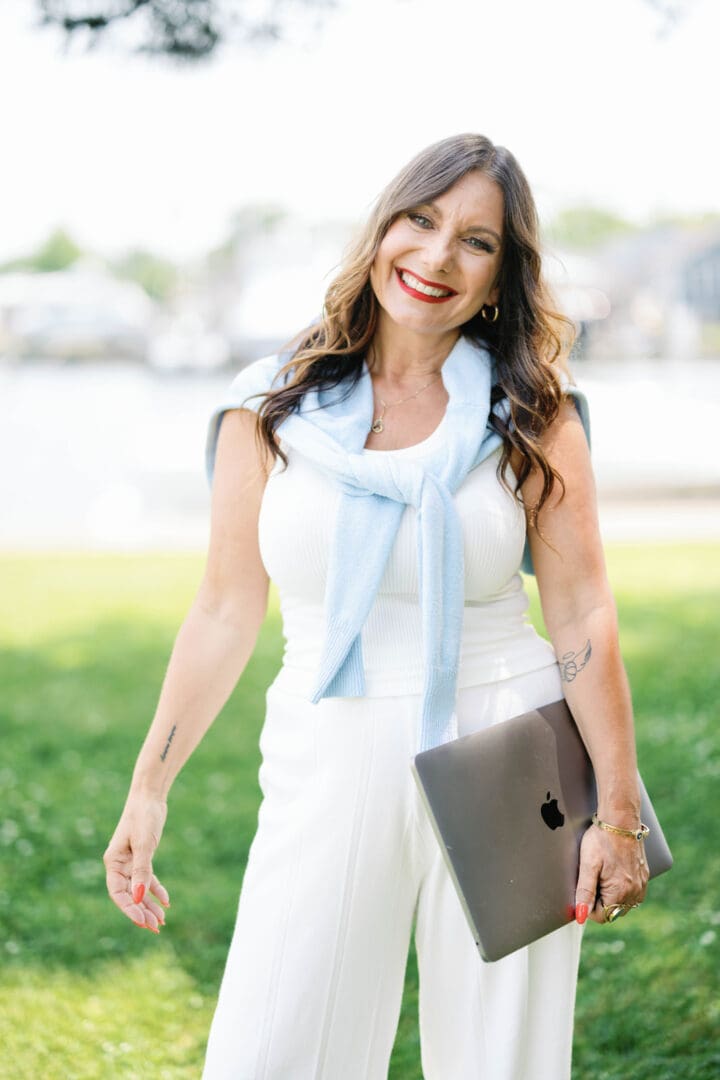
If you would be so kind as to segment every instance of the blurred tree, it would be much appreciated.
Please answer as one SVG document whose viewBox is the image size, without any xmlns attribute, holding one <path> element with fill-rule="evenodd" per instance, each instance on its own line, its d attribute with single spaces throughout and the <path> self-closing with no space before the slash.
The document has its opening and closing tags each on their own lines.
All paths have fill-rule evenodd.
<svg viewBox="0 0 720 1080">
<path fill-rule="evenodd" d="M 50 236 L 34 257 L 34 268 L 39 271 L 52 271 L 65 269 L 73 263 L 82 255 L 82 251 L 68 234 L 62 229 L 56 229 Z"/>
<path fill-rule="evenodd" d="M 139 283 L 154 300 L 165 301 L 173 293 L 179 281 L 180 273 L 177 267 L 169 261 L 144 250 L 137 249 L 124 254 L 110 263 L 111 270 L 116 276 Z"/>
<path fill-rule="evenodd" d="M 661 21 L 657 24 L 656 39 L 661 40 L 668 38 L 679 26 L 683 19 L 685 19 L 698 4 L 698 0 L 643 0 L 658 16 Z"/>
<path fill-rule="evenodd" d="M 206 267 L 209 275 L 222 275 L 231 270 L 239 277 L 243 261 L 242 255 L 244 246 L 257 237 L 271 232 L 289 216 L 287 210 L 279 204 L 267 202 L 246 204 L 232 215 L 227 236 L 220 245 L 209 251 L 206 256 Z"/>
<path fill-rule="evenodd" d="M 649 223 L 650 227 L 670 225 L 693 229 L 705 229 L 720 224 L 720 211 L 698 211 L 694 213 L 666 212 L 656 213 Z"/>
<path fill-rule="evenodd" d="M 178 61 L 198 61 L 208 58 L 219 45 L 234 38 L 251 43 L 272 42 L 283 38 L 283 29 L 300 9 L 305 23 L 310 9 L 323 10 L 337 6 L 337 0 L 36 0 L 40 13 L 40 26 L 53 26 L 65 31 L 66 42 L 85 34 L 90 49 L 98 45 L 110 27 L 131 24 L 141 42 L 131 51 L 168 57 Z M 660 37 L 670 32 L 692 8 L 694 0 L 644 0 L 664 21 L 659 31 Z"/>
<path fill-rule="evenodd" d="M 288 25 L 296 13 L 301 9 L 304 23 L 311 9 L 322 10 L 335 7 L 338 0 L 36 0 L 40 11 L 40 25 L 56 27 L 66 32 L 66 46 L 71 38 L 86 37 L 89 49 L 98 45 L 110 27 L 130 26 L 137 36 L 133 52 L 169 57 L 179 62 L 198 61 L 209 58 L 220 44 L 235 39 L 249 43 L 270 43 L 283 39 L 283 27 Z"/>
<path fill-rule="evenodd" d="M 665 18 L 665 28 L 678 23 L 684 16 L 688 14 L 691 8 L 694 4 L 696 0 L 645 0 L 645 2 L 659 14 Z"/>
<path fill-rule="evenodd" d="M 0 272 L 23 271 L 29 271 L 48 272 L 66 269 L 82 256 L 83 252 L 69 235 L 62 228 L 57 228 L 40 247 L 36 252 L 12 259 L 0 266 Z"/>
<path fill-rule="evenodd" d="M 636 230 L 638 226 L 611 212 L 597 207 L 586 205 L 579 205 L 564 209 L 557 213 L 544 230 L 548 238 L 553 243 L 567 248 L 590 249 L 616 235 Z"/>
</svg>

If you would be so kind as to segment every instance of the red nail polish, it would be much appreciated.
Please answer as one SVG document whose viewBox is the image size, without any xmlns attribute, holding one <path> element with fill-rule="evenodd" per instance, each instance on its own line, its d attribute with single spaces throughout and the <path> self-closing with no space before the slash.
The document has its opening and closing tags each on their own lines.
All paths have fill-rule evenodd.
<svg viewBox="0 0 720 1080">
<path fill-rule="evenodd" d="M 576 919 L 579 924 L 584 924 L 588 916 L 588 903 L 581 903 L 576 905 Z"/>
<path fill-rule="evenodd" d="M 144 897 L 145 889 L 144 884 L 140 883 L 134 887 L 132 895 L 134 903 L 140 903 Z"/>
</svg>

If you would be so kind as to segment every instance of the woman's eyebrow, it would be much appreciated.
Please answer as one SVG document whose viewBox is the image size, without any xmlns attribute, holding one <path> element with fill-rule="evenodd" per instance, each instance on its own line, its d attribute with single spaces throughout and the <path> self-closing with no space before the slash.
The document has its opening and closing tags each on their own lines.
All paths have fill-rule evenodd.
<svg viewBox="0 0 720 1080">
<path fill-rule="evenodd" d="M 480 232 L 486 232 L 493 236 L 500 245 L 501 239 L 497 232 L 488 226 L 480 225 L 473 225 L 468 227 L 465 231 Z M 438 216 L 442 216 L 442 212 L 435 202 L 426 202 L 419 205 L 421 206 L 426 207 L 434 211 Z"/>
</svg>

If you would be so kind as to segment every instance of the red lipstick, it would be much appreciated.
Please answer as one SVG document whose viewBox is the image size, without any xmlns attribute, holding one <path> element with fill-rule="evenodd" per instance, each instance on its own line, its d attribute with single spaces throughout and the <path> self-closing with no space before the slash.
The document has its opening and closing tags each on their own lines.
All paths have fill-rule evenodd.
<svg viewBox="0 0 720 1080">
<path fill-rule="evenodd" d="M 447 287 L 439 283 L 428 281 L 419 275 L 404 268 L 396 268 L 396 273 L 398 281 L 402 289 L 410 295 L 429 303 L 442 303 L 452 298 L 457 293 L 453 290 L 449 290 L 449 295 L 441 297 L 433 297 L 419 291 L 406 284 L 403 280 L 401 275 L 403 270 L 414 277 L 421 283 L 430 287 L 446 290 Z"/>
</svg>

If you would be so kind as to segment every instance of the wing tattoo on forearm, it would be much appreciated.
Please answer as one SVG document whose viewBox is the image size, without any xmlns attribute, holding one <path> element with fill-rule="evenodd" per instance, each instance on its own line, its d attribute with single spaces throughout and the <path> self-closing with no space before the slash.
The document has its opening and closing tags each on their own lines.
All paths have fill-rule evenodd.
<svg viewBox="0 0 720 1080">
<path fill-rule="evenodd" d="M 592 649 L 590 639 L 588 639 L 585 645 L 577 652 L 570 651 L 565 653 L 558 662 L 562 680 L 566 682 L 572 682 L 589 661 L 592 653 Z"/>
</svg>

